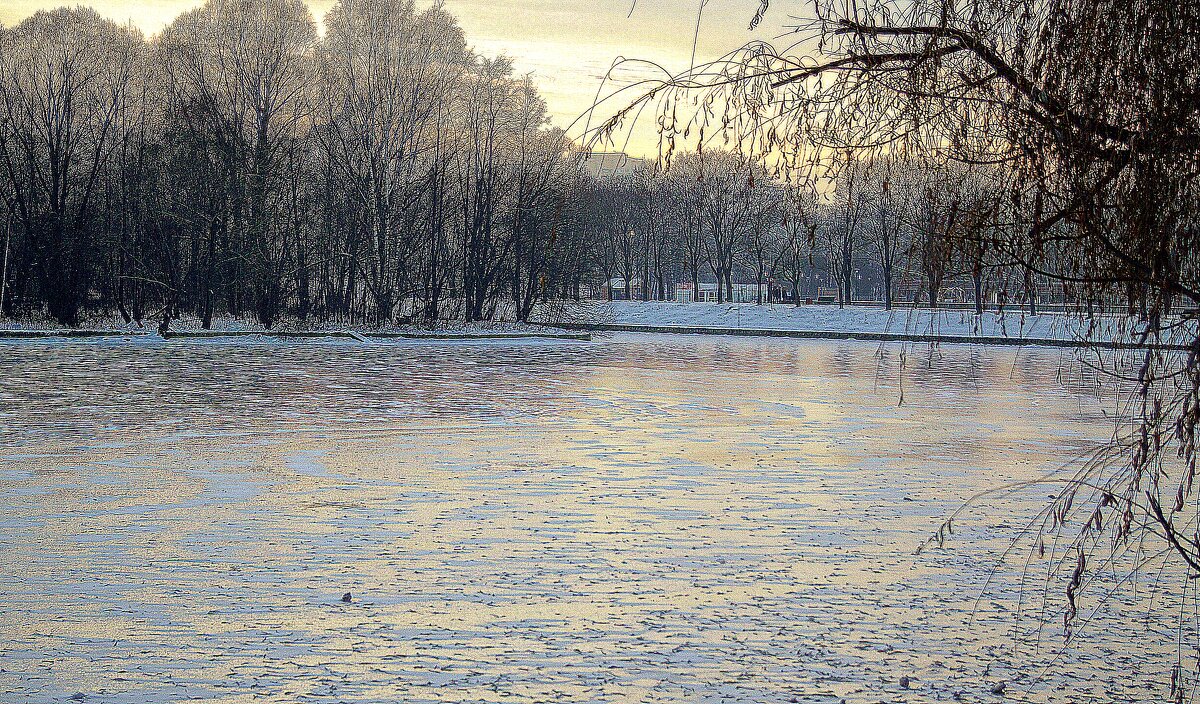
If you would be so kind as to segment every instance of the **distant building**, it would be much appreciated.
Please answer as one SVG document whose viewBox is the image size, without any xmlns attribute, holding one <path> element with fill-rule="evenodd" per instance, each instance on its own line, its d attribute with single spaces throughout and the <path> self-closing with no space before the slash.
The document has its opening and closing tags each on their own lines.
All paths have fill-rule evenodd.
<svg viewBox="0 0 1200 704">
<path fill-rule="evenodd" d="M 597 178 L 620 176 L 628 176 L 646 164 L 646 159 L 631 157 L 621 152 L 592 152 L 585 156 L 583 163 L 586 170 L 593 176 Z"/>
<path fill-rule="evenodd" d="M 608 280 L 606 284 L 607 288 L 606 296 L 611 300 L 642 300 L 642 284 L 641 279 L 637 278 L 630 280 L 628 285 L 629 293 L 628 298 L 626 295 L 626 280 L 621 277 L 616 277 Z"/>
<path fill-rule="evenodd" d="M 675 285 L 675 294 L 674 301 L 682 303 L 702 302 L 713 303 L 718 302 L 718 285 L 714 283 L 700 283 L 698 292 L 694 290 L 691 282 L 682 282 Z M 757 303 L 759 286 L 752 283 L 733 283 L 732 288 L 732 300 L 726 302 L 737 303 Z M 769 285 L 765 284 L 762 287 L 762 299 L 764 303 L 772 301 L 769 289 Z"/>
</svg>

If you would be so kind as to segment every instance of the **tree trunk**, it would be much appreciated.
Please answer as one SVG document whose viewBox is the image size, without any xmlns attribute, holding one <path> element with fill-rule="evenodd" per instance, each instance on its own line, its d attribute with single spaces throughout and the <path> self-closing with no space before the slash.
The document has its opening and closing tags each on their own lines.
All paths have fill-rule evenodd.
<svg viewBox="0 0 1200 704">
<path fill-rule="evenodd" d="M 1028 299 L 1030 315 L 1037 315 L 1037 297 L 1036 288 L 1032 273 L 1029 269 L 1025 269 L 1025 292 Z"/>
<path fill-rule="evenodd" d="M 972 273 L 975 309 L 977 315 L 982 315 L 984 312 L 984 308 L 982 282 L 982 272 L 977 266 Z"/>
<path fill-rule="evenodd" d="M 883 268 L 883 275 L 884 297 L 885 310 L 892 310 L 893 306 L 892 283 L 893 272 L 892 267 L 889 265 Z"/>
</svg>

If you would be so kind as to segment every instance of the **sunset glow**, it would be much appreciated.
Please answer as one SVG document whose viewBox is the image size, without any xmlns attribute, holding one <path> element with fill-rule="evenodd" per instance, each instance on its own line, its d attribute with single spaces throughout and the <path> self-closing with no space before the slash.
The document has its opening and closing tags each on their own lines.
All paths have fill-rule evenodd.
<svg viewBox="0 0 1200 704">
<path fill-rule="evenodd" d="M 578 138 L 587 122 L 578 120 L 592 106 L 606 74 L 619 58 L 645 60 L 675 73 L 688 68 L 695 38 L 697 60 L 712 60 L 754 38 L 768 38 L 765 27 L 753 33 L 745 29 L 758 3 L 747 0 L 720 0 L 707 3 L 696 37 L 696 17 L 699 8 L 697 0 L 654 0 L 637 2 L 573 0 L 554 2 L 547 0 L 446 0 L 445 7 L 458 18 L 470 45 L 485 56 L 506 55 L 513 59 L 517 73 L 531 73 L 548 104 L 554 125 L 568 129 Z M 202 4 L 197 0 L 146 0 L 142 2 L 98 0 L 83 2 L 115 21 L 132 23 L 151 37 L 179 14 Z M 55 0 L 14 0 L 0 4 L 0 23 L 9 27 L 37 11 L 68 4 Z M 657 150 L 657 137 L 648 118 L 614 146 L 637 156 L 653 155 Z M 664 75 L 639 65 L 615 73 L 617 82 Z M 307 0 L 318 24 L 335 3 L 331 0 Z M 611 99 L 597 114 L 603 120 L 624 98 Z M 773 32 L 781 31 L 776 21 Z"/>
</svg>

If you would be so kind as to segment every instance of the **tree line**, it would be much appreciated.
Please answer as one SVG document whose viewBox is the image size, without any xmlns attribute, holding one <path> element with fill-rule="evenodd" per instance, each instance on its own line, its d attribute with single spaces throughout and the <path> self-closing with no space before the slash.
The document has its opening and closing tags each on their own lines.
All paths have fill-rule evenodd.
<svg viewBox="0 0 1200 704">
<path fill-rule="evenodd" d="M 63 325 L 76 325 L 87 311 L 117 312 L 129 323 L 194 315 L 207 328 L 215 315 L 252 316 L 268 328 L 284 317 L 373 324 L 498 317 L 527 321 L 542 301 L 590 296 L 669 300 L 677 284 L 715 284 L 717 302 L 732 301 L 735 283 L 757 283 L 756 302 L 811 299 L 821 286 L 836 291 L 841 306 L 867 298 L 891 307 L 900 288 L 906 302 L 937 306 L 947 281 L 971 278 L 975 303 L 1036 300 L 1033 283 L 957 235 L 996 220 L 1001 188 L 992 177 L 955 172 L 953 165 L 897 155 L 861 159 L 847 155 L 839 173 L 818 178 L 775 170 L 737 150 L 701 149 L 616 173 L 589 167 L 585 152 L 548 122 L 547 107 L 528 77 L 515 76 L 510 60 L 475 55 L 454 18 L 438 6 L 420 10 L 409 0 L 342 0 L 325 16 L 323 37 L 302 0 L 211 0 L 180 16 L 150 40 L 85 8 L 42 11 L 0 34 L 0 186 L 5 226 L 0 312 L 10 318 L 44 311 Z"/>
<path fill-rule="evenodd" d="M 501 308 L 524 320 L 538 299 L 575 293 L 586 265 L 578 193 L 587 177 L 576 150 L 559 130 L 549 127 L 545 103 L 528 78 L 515 76 L 509 59 L 480 57 L 469 49 L 460 26 L 439 5 L 420 11 L 408 0 L 342 0 L 326 16 L 324 37 L 302 0 L 213 0 L 178 17 L 151 40 L 84 7 L 43 11 L 0 33 L 0 189 L 6 222 L 2 306 L 7 317 L 42 309 L 62 324 L 75 325 L 87 310 L 118 311 L 127 321 L 194 313 L 207 328 L 216 314 L 251 315 L 268 327 L 284 316 L 379 323 L 407 319 L 488 318 Z"/>
<path fill-rule="evenodd" d="M 597 236 L 595 261 L 601 280 L 617 282 L 603 293 L 608 297 L 675 300 L 674 285 L 683 282 L 698 292 L 701 282 L 714 283 L 716 302 L 735 301 L 734 282 L 754 284 L 754 303 L 789 301 L 798 305 L 825 289 L 840 307 L 858 302 L 880 303 L 889 310 L 897 303 L 939 307 L 950 282 L 965 286 L 964 297 L 981 314 L 988 306 L 1027 305 L 1033 311 L 1050 288 L 1048 277 L 1028 273 L 984 243 L 1000 232 L 1009 205 L 1004 197 L 1003 172 L 994 168 L 973 168 L 958 162 L 899 153 L 844 157 L 832 169 L 819 173 L 770 169 L 762 160 L 723 149 L 671 153 L 664 161 L 600 179 L 592 187 L 591 206 L 609 214 Z M 1053 292 L 1059 303 L 1072 292 L 1059 286 Z"/>
</svg>

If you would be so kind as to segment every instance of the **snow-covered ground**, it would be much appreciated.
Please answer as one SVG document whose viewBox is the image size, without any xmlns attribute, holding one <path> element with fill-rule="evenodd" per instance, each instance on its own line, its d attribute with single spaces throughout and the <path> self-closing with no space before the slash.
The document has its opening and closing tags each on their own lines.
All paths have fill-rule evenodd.
<svg viewBox="0 0 1200 704">
<path fill-rule="evenodd" d="M 535 334 L 553 334 L 566 332 L 557 328 L 513 322 L 489 321 L 468 322 L 460 321 L 442 321 L 437 326 L 391 324 L 380 326 L 353 325 L 334 321 L 300 321 L 296 319 L 283 319 L 268 329 L 253 318 L 223 316 L 214 318 L 208 332 L 232 332 L 239 333 L 256 332 L 266 334 L 285 332 L 336 332 L 355 331 L 367 336 L 377 333 L 393 334 L 484 335 L 502 335 L 517 336 Z M 140 326 L 135 322 L 125 322 L 122 317 L 115 314 L 96 314 L 85 317 L 79 325 L 80 329 L 157 334 L 158 321 L 145 318 Z M 62 330 L 63 326 L 47 316 L 20 320 L 0 319 L 0 330 L 37 331 Z M 189 314 L 171 322 L 171 332 L 199 332 L 204 330 L 198 317 Z"/>
<path fill-rule="evenodd" d="M 959 336 L 1029 340 L 1073 340 L 1128 341 L 1137 324 L 1130 317 L 1104 316 L 1086 320 L 1077 315 L 1052 312 L 1031 315 L 1020 309 L 1010 308 L 1001 313 L 989 311 L 978 317 L 972 310 L 898 308 L 888 312 L 881 307 L 858 305 L 842 309 L 834 305 L 732 304 L 622 301 L 614 302 L 589 301 L 568 304 L 558 302 L 535 311 L 534 318 L 545 324 L 530 324 L 505 321 L 442 321 L 436 325 L 395 325 L 373 326 L 341 322 L 283 319 L 268 330 L 255 319 L 226 316 L 214 318 L 209 332 L 218 333 L 356 332 L 366 336 L 383 335 L 504 336 L 555 335 L 568 332 L 559 326 L 586 323 L 664 328 L 679 327 L 736 330 L 781 330 L 814 333 L 848 333 Z M 158 321 L 125 322 L 119 314 L 96 314 L 81 320 L 80 329 L 156 334 Z M 53 331 L 63 327 L 46 317 L 18 320 L 0 319 L 0 330 Z M 171 332 L 200 332 L 202 328 L 199 318 L 187 315 L 171 322 Z M 1179 331 L 1175 342 L 1186 342 L 1187 328 Z"/>
<path fill-rule="evenodd" d="M 894 333 L 898 334 L 997 337 L 1038 340 L 1121 339 L 1127 337 L 1131 323 L 1127 318 L 1106 317 L 1084 322 L 1077 316 L 1059 313 L 1030 314 L 1021 310 L 1009 309 L 1002 313 L 988 312 L 979 317 L 972 310 L 937 310 L 900 308 L 888 311 L 880 307 L 858 306 L 839 308 L 834 305 L 768 305 L 621 301 L 587 303 L 579 307 L 578 319 L 592 322 L 625 325 L 700 327 L 731 329 L 853 333 Z"/>
</svg>

